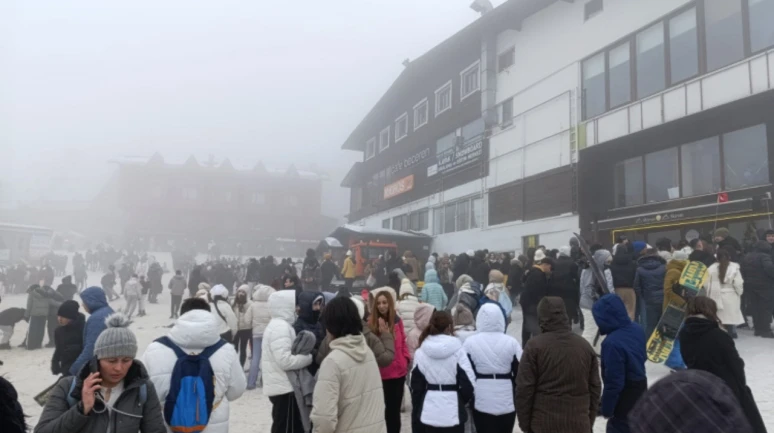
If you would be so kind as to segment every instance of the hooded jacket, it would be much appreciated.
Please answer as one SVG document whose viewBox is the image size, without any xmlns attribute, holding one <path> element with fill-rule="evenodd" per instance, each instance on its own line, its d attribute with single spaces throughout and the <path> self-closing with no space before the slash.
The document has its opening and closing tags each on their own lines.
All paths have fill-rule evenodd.
<svg viewBox="0 0 774 433">
<path fill-rule="evenodd" d="M 76 286 L 72 282 L 72 276 L 67 276 L 62 279 L 62 283 L 57 287 L 56 291 L 66 300 L 73 300 L 74 296 L 78 291 Z"/>
<path fill-rule="evenodd" d="M 131 277 L 124 286 L 124 296 L 127 298 L 139 298 L 142 294 L 142 287 L 137 278 Z"/>
<path fill-rule="evenodd" d="M 253 303 L 251 308 L 253 328 L 252 329 L 252 335 L 255 337 L 262 337 L 265 330 L 271 319 L 268 303 L 269 297 L 276 291 L 270 286 L 259 284 L 255 288 L 252 298 Z"/>
<path fill-rule="evenodd" d="M 318 348 L 326 334 L 324 329 L 320 321 L 321 310 L 314 311 L 313 306 L 316 302 L 321 304 L 321 308 L 325 302 L 321 292 L 302 292 L 297 299 L 299 310 L 298 316 L 293 325 L 296 335 L 303 331 L 308 331 L 315 335 L 316 341 L 315 348 Z"/>
<path fill-rule="evenodd" d="M 75 375 L 79 373 L 81 369 L 93 356 L 95 343 L 102 331 L 106 329 L 105 319 L 115 311 L 108 304 L 104 291 L 98 287 L 91 287 L 84 290 L 80 296 L 83 303 L 90 313 L 84 327 L 83 342 L 83 349 L 69 370 L 70 375 Z"/>
<path fill-rule="evenodd" d="M 745 319 L 741 311 L 741 297 L 743 293 L 744 282 L 740 270 L 740 266 L 736 263 L 730 262 L 727 267 L 724 280 L 720 280 L 720 264 L 716 263 L 709 267 L 708 272 L 708 279 L 705 287 L 707 296 L 716 302 L 718 309 L 718 317 L 723 324 L 728 325 L 739 325 L 745 323 Z"/>
<path fill-rule="evenodd" d="M 215 377 L 215 395 L 213 409 L 208 426 L 202 433 L 226 433 L 229 429 L 230 402 L 241 397 L 246 387 L 246 379 L 233 344 L 225 344 L 209 358 Z M 191 310 L 180 316 L 168 333 L 169 339 L 186 353 L 198 354 L 219 341 L 218 323 L 221 319 L 204 310 Z M 142 357 L 142 361 L 147 367 L 148 373 L 163 405 L 170 390 L 170 382 L 175 365 L 178 359 L 173 350 L 163 344 L 153 341 L 148 347 Z"/>
<path fill-rule="evenodd" d="M 513 413 L 515 409 L 514 397 L 516 384 L 515 382 L 520 360 L 522 356 L 522 347 L 516 339 L 503 333 L 505 323 L 501 311 L 494 305 L 483 305 L 480 310 L 476 319 L 477 332 L 466 339 L 463 346 L 468 355 L 477 378 L 475 382 L 475 407 L 477 411 L 493 415 L 501 415 Z"/>
<path fill-rule="evenodd" d="M 596 354 L 590 344 L 582 337 L 571 332 L 569 321 L 563 301 L 555 297 L 548 297 L 543 300 L 538 308 L 538 320 L 543 333 L 530 339 L 525 348 L 519 366 L 517 377 L 516 409 L 519 426 L 524 431 L 563 433 L 591 432 L 598 413 L 601 389 L 598 363 Z"/>
<path fill-rule="evenodd" d="M 436 270 L 428 270 L 425 274 L 425 284 L 420 294 L 420 301 L 433 305 L 437 311 L 441 311 L 445 309 L 448 299 L 441 285 Z"/>
<path fill-rule="evenodd" d="M 741 271 L 744 278 L 744 291 L 758 298 L 769 301 L 774 300 L 774 264 L 770 255 L 771 247 L 766 241 L 760 241 L 755 244 L 755 250 L 747 254 L 742 261 L 741 266 Z"/>
<path fill-rule="evenodd" d="M 600 297 L 599 293 L 600 288 L 594 276 L 593 270 L 588 266 L 582 270 L 580 279 L 581 291 L 581 307 L 587 309 L 591 309 L 594 303 Z M 609 251 L 602 249 L 597 251 L 593 254 L 592 258 L 604 275 L 606 280 L 607 288 L 606 292 L 613 293 L 614 289 L 612 274 L 606 263 L 611 256 Z"/>
<path fill-rule="evenodd" d="M 377 365 L 372 352 L 367 345 L 363 335 L 347 335 L 331 341 L 330 346 L 331 352 L 322 363 L 318 372 L 317 381 L 313 395 L 313 407 L 310 418 L 314 426 L 314 433 L 386 433 L 384 413 L 384 395 Z"/>
<path fill-rule="evenodd" d="M 39 285 L 35 284 L 28 289 L 28 293 L 26 311 L 26 317 L 48 317 L 51 308 L 57 308 L 65 300 L 62 296 L 47 286 L 41 287 Z"/>
<path fill-rule="evenodd" d="M 475 374 L 461 342 L 453 336 L 440 334 L 427 337 L 415 353 L 414 363 L 410 384 L 413 408 L 412 417 L 427 426 L 442 428 L 464 424 L 468 420 L 465 406 L 473 397 L 473 385 L 476 381 Z"/>
<path fill-rule="evenodd" d="M 436 308 L 429 304 L 420 304 L 415 310 L 413 318 L 414 326 L 407 334 L 406 345 L 411 358 L 413 359 L 416 350 L 419 346 L 419 338 L 424 330 L 426 329 Z"/>
<path fill-rule="evenodd" d="M 237 320 L 237 331 L 246 330 L 253 330 L 253 303 L 249 296 L 249 287 L 246 285 L 242 285 L 237 290 L 236 294 L 238 297 L 239 293 L 245 293 L 245 303 L 242 305 L 236 303 L 236 297 L 232 308 Z"/>
<path fill-rule="evenodd" d="M 756 433 L 766 432 L 761 416 L 750 389 L 746 382 L 745 369 L 745 363 L 739 355 L 732 339 L 717 323 L 702 316 L 691 316 L 686 319 L 679 335 L 681 353 L 684 361 L 689 369 L 702 370 L 712 374 L 723 380 L 737 398 L 748 420 Z"/>
<path fill-rule="evenodd" d="M 292 325 L 295 319 L 295 292 L 290 290 L 282 290 L 270 295 L 268 302 L 271 319 L 264 333 L 262 344 L 261 368 L 264 386 L 263 391 L 264 396 L 277 396 L 292 393 L 293 389 L 288 378 L 287 371 L 308 367 L 313 361 L 312 355 L 292 355 L 291 351 L 292 345 L 296 337 L 296 333 Z"/>
<path fill-rule="evenodd" d="M 647 388 L 647 380 L 645 366 L 647 356 L 646 351 L 646 340 L 644 331 L 640 325 L 632 322 L 629 317 L 622 299 L 614 294 L 607 294 L 594 304 L 592 311 L 594 319 L 599 327 L 600 334 L 607 336 L 602 343 L 601 352 L 601 365 L 604 390 L 602 395 L 600 413 L 607 418 L 614 416 L 624 419 Z"/>
<path fill-rule="evenodd" d="M 79 312 L 77 318 L 66 325 L 57 327 L 54 334 L 55 348 L 51 363 L 51 370 L 53 375 L 69 375 L 70 369 L 80 354 L 83 348 L 83 335 L 85 324 L 85 316 Z"/>
<path fill-rule="evenodd" d="M 634 288 L 637 295 L 647 303 L 654 304 L 663 304 L 664 296 L 664 283 L 666 272 L 666 262 L 659 256 L 644 256 L 638 260 L 638 266 L 634 282 Z"/>
<path fill-rule="evenodd" d="M 468 274 L 470 266 L 470 258 L 466 253 L 462 253 L 456 258 L 453 269 L 453 279 L 455 283 L 462 275 Z"/>
<path fill-rule="evenodd" d="M 216 285 L 210 292 L 212 299 L 210 304 L 211 308 L 211 314 L 217 319 L 219 334 L 224 334 L 230 331 L 232 334 L 232 339 L 236 335 L 238 328 L 237 318 L 230 304 L 224 299 L 226 295 L 216 297 L 211 293 L 216 292 L 224 292 L 227 290 L 221 285 Z"/>
<path fill-rule="evenodd" d="M 407 334 L 411 332 L 415 325 L 414 322 L 414 313 L 420 304 L 418 299 L 415 294 L 413 286 L 408 279 L 404 279 L 401 284 L 399 294 L 400 299 L 398 302 L 397 307 L 398 313 L 404 322 L 404 327 Z"/>
<path fill-rule="evenodd" d="M 168 285 L 171 295 L 176 296 L 183 296 L 184 293 L 187 286 L 187 283 L 185 279 L 181 274 L 173 276 Z"/>
<path fill-rule="evenodd" d="M 420 265 L 418 260 L 413 256 L 407 257 L 404 256 L 403 260 L 405 265 L 407 265 L 411 268 L 410 272 L 406 272 L 406 276 L 412 281 L 416 281 L 419 280 L 420 272 Z"/>
<path fill-rule="evenodd" d="M 637 269 L 637 265 L 632 256 L 623 248 L 619 248 L 616 253 L 611 264 L 609 266 L 613 281 L 614 288 L 633 288 L 635 276 Z"/>
<path fill-rule="evenodd" d="M 129 369 L 124 379 L 124 390 L 110 409 L 102 402 L 96 399 L 94 407 L 88 415 L 83 415 L 79 409 L 84 379 L 92 372 L 89 365 L 84 366 L 77 375 L 60 379 L 52 390 L 34 431 L 36 433 L 102 433 L 106 432 L 119 433 L 166 433 L 160 399 L 142 363 L 135 360 Z M 70 408 L 67 399 L 73 380 L 76 386 L 71 394 L 77 403 Z M 146 384 L 146 399 L 144 404 L 140 404 L 140 389 Z"/>
</svg>

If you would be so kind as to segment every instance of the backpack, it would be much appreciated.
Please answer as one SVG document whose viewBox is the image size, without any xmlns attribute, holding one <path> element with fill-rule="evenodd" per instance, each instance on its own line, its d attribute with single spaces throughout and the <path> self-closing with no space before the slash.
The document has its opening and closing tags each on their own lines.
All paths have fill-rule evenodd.
<svg viewBox="0 0 774 433">
<path fill-rule="evenodd" d="M 167 337 L 154 340 L 166 346 L 174 351 L 178 358 L 174 367 L 170 380 L 170 389 L 165 401 L 164 410 L 164 419 L 172 432 L 188 433 L 202 431 L 208 424 L 213 407 L 215 394 L 215 377 L 209 358 L 227 342 L 223 338 L 197 355 L 188 355 Z"/>
</svg>

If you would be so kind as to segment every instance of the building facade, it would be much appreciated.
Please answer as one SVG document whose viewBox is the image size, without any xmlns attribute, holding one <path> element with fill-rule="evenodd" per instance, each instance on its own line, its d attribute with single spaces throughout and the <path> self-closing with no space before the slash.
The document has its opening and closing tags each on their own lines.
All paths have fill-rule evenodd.
<svg viewBox="0 0 774 433">
<path fill-rule="evenodd" d="M 651 241 L 666 235 L 675 241 L 708 234 L 718 226 L 728 227 L 738 238 L 769 225 L 771 108 L 774 73 L 774 34 L 767 23 L 774 22 L 774 0 L 509 0 L 410 64 L 342 147 L 363 152 L 364 160 L 353 167 L 343 185 L 353 188 L 349 221 L 360 225 L 426 232 L 434 236 L 433 251 L 457 252 L 473 248 L 518 252 L 539 244 L 555 247 L 567 244 L 573 232 L 582 231 L 586 237 L 609 245 L 618 234 Z M 450 109 L 446 104 L 446 84 L 452 89 Z"/>
</svg>

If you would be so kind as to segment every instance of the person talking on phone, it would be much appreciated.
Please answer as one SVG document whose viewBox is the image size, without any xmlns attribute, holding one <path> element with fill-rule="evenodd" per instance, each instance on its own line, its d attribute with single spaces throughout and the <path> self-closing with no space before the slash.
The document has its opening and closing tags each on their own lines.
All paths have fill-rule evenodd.
<svg viewBox="0 0 774 433">
<path fill-rule="evenodd" d="M 137 339 L 128 326 L 132 323 L 121 313 L 114 313 L 105 320 L 107 327 L 99 336 L 94 346 L 94 357 L 80 369 L 77 375 L 61 379 L 51 392 L 33 433 L 166 433 L 160 402 L 153 384 L 150 379 L 143 364 L 135 358 L 137 351 Z"/>
</svg>

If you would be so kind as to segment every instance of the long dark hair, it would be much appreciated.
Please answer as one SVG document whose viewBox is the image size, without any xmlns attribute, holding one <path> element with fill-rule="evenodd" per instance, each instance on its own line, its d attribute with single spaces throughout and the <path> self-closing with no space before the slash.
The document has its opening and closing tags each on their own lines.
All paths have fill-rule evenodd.
<svg viewBox="0 0 774 433">
<path fill-rule="evenodd" d="M 688 303 L 686 313 L 688 316 L 697 315 L 702 315 L 711 320 L 720 324 L 721 322 L 717 315 L 717 303 L 712 299 L 705 296 L 698 296 L 691 299 Z"/>
<path fill-rule="evenodd" d="M 435 311 L 430 320 L 428 325 L 419 337 L 419 342 L 420 346 L 428 336 L 446 334 L 451 335 L 454 325 L 452 316 L 448 312 L 442 311 Z"/>
<path fill-rule="evenodd" d="M 719 248 L 716 255 L 717 259 L 719 263 L 719 277 L 721 283 L 725 283 L 726 274 L 730 261 L 730 255 L 728 251 L 724 248 Z"/>
</svg>

